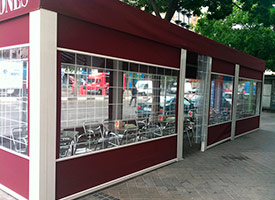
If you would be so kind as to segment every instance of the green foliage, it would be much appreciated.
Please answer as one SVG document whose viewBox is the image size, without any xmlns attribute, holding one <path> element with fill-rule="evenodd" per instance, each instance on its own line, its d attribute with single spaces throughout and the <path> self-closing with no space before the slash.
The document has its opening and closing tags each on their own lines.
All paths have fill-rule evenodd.
<svg viewBox="0 0 275 200">
<path fill-rule="evenodd" d="M 232 14 L 224 19 L 220 20 L 210 20 L 206 17 L 201 18 L 198 23 L 196 27 L 195 31 L 207 37 L 234 48 L 245 52 L 249 54 L 262 59 L 266 61 L 266 67 L 269 69 L 275 70 L 275 33 L 272 29 L 272 27 L 264 26 L 263 22 L 259 23 L 259 18 L 254 18 L 254 21 L 251 17 L 251 12 L 247 11 L 240 10 L 235 8 Z"/>
<path fill-rule="evenodd" d="M 175 11 L 179 9 L 184 9 L 191 12 L 192 11 L 194 15 L 200 16 L 202 8 L 208 8 L 206 17 L 209 19 L 222 19 L 231 14 L 232 14 L 234 8 L 238 7 L 238 8 L 249 13 L 249 18 L 260 23 L 262 23 L 266 26 L 275 25 L 275 12 L 272 6 L 275 2 L 275 0 L 120 0 L 122 1 L 139 8 L 141 8 L 150 13 L 155 12 L 159 16 L 157 13 L 166 13 L 166 20 L 170 21 Z"/>
<path fill-rule="evenodd" d="M 196 27 L 196 32 L 217 41 L 265 60 L 267 68 L 275 70 L 275 8 L 272 6 L 275 4 L 275 0 L 120 0 L 135 6 L 141 8 L 150 13 L 154 12 L 160 17 L 159 13 L 166 13 L 165 20 L 170 21 L 176 10 L 180 9 L 184 9 L 191 12 L 192 11 L 194 15 L 202 16 L 201 9 L 207 7 L 207 11 L 199 21 Z"/>
</svg>

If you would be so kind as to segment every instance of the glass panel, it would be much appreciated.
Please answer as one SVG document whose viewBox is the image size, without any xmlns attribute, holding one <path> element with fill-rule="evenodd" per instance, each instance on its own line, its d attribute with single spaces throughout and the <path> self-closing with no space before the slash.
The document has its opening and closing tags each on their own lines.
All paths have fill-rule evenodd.
<svg viewBox="0 0 275 200">
<path fill-rule="evenodd" d="M 253 80 L 239 79 L 238 90 L 237 110 L 237 119 L 245 118 L 251 116 L 258 115 L 260 110 L 260 106 L 261 88 L 261 82 L 255 81 Z"/>
<path fill-rule="evenodd" d="M 211 76 L 211 83 L 210 104 L 210 112 L 209 125 L 222 123 L 223 122 L 230 121 L 231 119 L 232 96 L 233 86 L 233 79 L 232 77 L 213 74 Z"/>
<path fill-rule="evenodd" d="M 23 48 L 17 48 L 0 51 L 0 118 L 0 145 L 11 150 L 27 155 L 28 153 L 28 46 Z"/>
<path fill-rule="evenodd" d="M 70 63 L 62 62 L 61 69 L 62 99 L 61 118 L 60 157 L 65 157 L 104 149 L 155 138 L 175 133 L 175 124 L 177 81 L 177 73 L 173 70 L 161 69 L 153 66 L 141 65 L 133 63 L 96 57 L 69 54 L 70 58 L 77 58 L 77 65 L 73 65 L 66 52 L 64 55 Z M 92 61 L 91 66 L 88 65 L 90 60 Z"/>
</svg>

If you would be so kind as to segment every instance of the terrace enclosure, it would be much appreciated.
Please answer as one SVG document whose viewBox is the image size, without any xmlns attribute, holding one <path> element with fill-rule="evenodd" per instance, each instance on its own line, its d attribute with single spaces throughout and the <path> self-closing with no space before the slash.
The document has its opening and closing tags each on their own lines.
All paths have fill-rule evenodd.
<svg viewBox="0 0 275 200">
<path fill-rule="evenodd" d="M 182 160 L 185 148 L 199 148 L 202 152 L 228 140 L 232 140 L 259 128 L 260 124 L 263 73 L 265 69 L 264 61 L 211 40 L 170 23 L 116 0 L 0 0 L 0 188 L 19 199 L 42 200 L 73 199 L 171 163 Z"/>
</svg>

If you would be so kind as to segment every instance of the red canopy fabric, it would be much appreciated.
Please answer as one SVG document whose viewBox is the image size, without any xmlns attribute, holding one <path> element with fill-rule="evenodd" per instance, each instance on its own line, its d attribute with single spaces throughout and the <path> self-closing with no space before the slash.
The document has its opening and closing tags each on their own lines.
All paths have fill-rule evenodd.
<svg viewBox="0 0 275 200">
<path fill-rule="evenodd" d="M 59 13 L 65 15 L 103 26 L 120 31 L 140 37 L 166 44 L 173 47 L 182 48 L 201 54 L 206 55 L 235 64 L 239 64 L 255 70 L 263 72 L 265 69 L 265 62 L 259 59 L 242 52 L 226 46 L 202 36 L 161 19 L 122 2 L 118 0 L 45 0 L 41 0 L 41 7 L 45 9 L 51 10 Z"/>
<path fill-rule="evenodd" d="M 242 52 L 226 46 L 214 41 L 200 35 L 158 18 L 122 2 L 118 0 L 39 0 L 29 0 L 27 6 L 16 10 L 14 10 L 0 16 L 0 22 L 18 16 L 22 15 L 34 10 L 41 8 L 49 10 L 81 20 L 102 26 L 149 40 L 155 41 L 164 44 L 174 47 L 186 49 L 190 51 L 205 55 L 228 62 L 241 65 L 254 70 L 262 72 L 265 70 L 265 62 L 259 59 Z"/>
</svg>

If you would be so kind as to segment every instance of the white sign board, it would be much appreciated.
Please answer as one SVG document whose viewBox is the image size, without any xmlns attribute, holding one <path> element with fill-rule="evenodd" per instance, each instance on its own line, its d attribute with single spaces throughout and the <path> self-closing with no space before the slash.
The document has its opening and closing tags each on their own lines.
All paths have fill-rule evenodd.
<svg viewBox="0 0 275 200">
<path fill-rule="evenodd" d="M 22 88 L 23 84 L 23 61 L 0 61 L 0 89 L 18 89 Z"/>
</svg>

